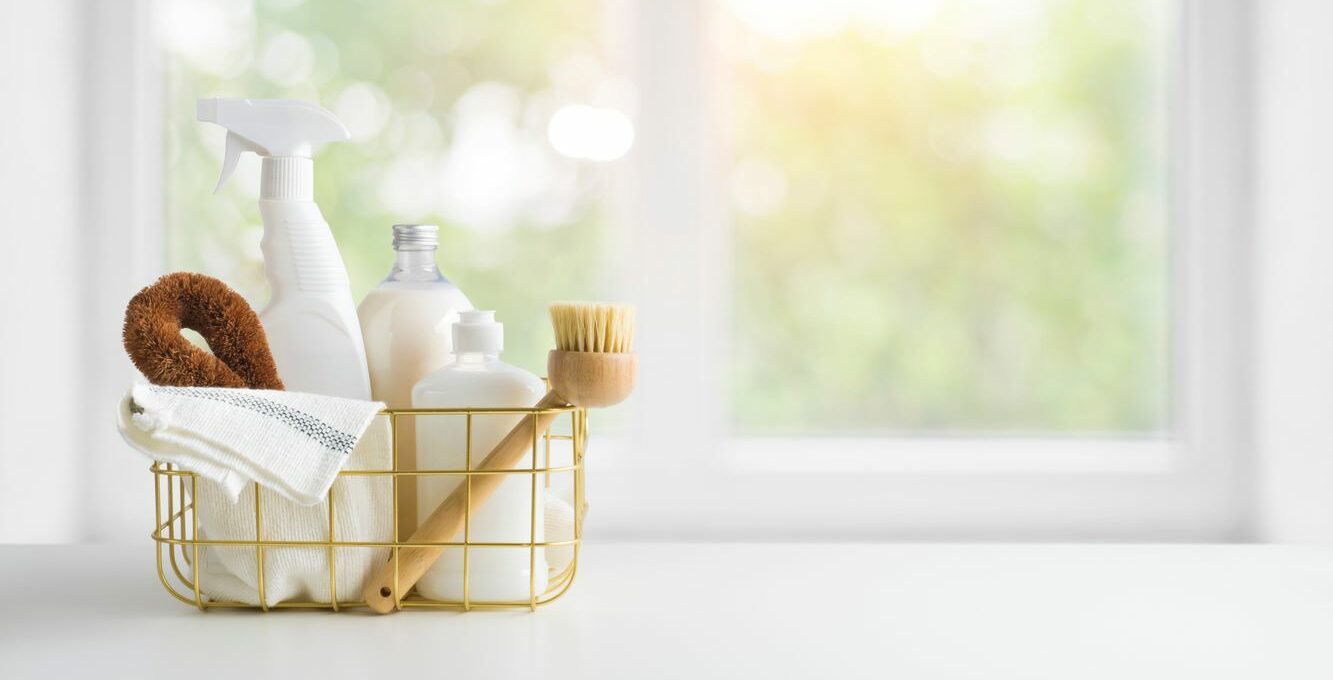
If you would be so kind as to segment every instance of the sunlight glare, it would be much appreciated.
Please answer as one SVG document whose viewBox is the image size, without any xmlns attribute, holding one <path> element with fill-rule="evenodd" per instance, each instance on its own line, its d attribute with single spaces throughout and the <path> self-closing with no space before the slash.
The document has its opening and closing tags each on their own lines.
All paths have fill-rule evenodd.
<svg viewBox="0 0 1333 680">
<path fill-rule="evenodd" d="M 560 107 L 552 116 L 548 126 L 548 138 L 552 147 L 562 155 L 571 158 L 598 161 L 613 161 L 623 156 L 631 148 L 634 138 L 633 125 L 625 114 L 613 109 L 571 104 Z"/>
</svg>

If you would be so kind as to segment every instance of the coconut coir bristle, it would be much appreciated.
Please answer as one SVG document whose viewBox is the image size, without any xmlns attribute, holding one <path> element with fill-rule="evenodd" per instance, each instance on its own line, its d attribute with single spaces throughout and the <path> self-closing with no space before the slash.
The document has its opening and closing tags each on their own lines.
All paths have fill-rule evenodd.
<svg viewBox="0 0 1333 680">
<path fill-rule="evenodd" d="M 166 275 L 134 296 L 127 307 L 123 332 L 124 346 L 134 364 L 152 383 L 160 385 L 246 388 L 282 390 L 283 386 L 258 317 L 242 297 L 220 280 L 200 274 L 179 272 Z M 185 327 L 197 331 L 207 342 L 212 354 L 189 342 L 181 333 Z"/>
</svg>

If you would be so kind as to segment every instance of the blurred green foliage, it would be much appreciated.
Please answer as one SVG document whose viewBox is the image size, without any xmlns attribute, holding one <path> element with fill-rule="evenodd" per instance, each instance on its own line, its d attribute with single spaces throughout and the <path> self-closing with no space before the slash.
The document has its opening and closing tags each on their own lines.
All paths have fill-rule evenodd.
<svg viewBox="0 0 1333 680">
<path fill-rule="evenodd" d="M 1049 0 L 1013 3 L 1036 11 L 1007 23 L 974 10 L 980 3 L 944 2 L 925 28 L 895 40 L 861 24 L 795 41 L 762 35 L 738 20 L 730 22 L 732 130 L 737 158 L 734 261 L 733 424 L 748 432 L 958 431 L 1155 432 L 1167 428 L 1168 244 L 1164 166 L 1166 39 L 1172 3 L 1159 1 Z"/>
</svg>

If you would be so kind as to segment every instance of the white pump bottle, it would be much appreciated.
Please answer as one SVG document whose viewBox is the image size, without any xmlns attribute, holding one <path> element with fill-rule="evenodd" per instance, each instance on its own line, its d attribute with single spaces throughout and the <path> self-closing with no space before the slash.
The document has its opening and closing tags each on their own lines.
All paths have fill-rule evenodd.
<svg viewBox="0 0 1333 680">
<path fill-rule="evenodd" d="M 423 377 L 412 389 L 413 408 L 524 408 L 536 404 L 547 391 L 541 378 L 498 360 L 503 348 L 503 326 L 495 320 L 495 311 L 459 311 L 459 320 L 451 326 L 455 361 Z M 474 602 L 525 601 L 531 593 L 544 594 L 548 584 L 548 565 L 544 547 L 531 551 L 514 547 L 476 546 L 469 549 L 466 566 L 462 550 L 447 550 L 417 583 L 418 592 L 432 599 L 462 601 L 466 592 Z M 469 417 L 427 418 L 417 424 L 416 460 L 419 470 L 457 470 L 468 466 L 469 438 L 473 466 L 521 422 L 521 414 L 474 414 Z M 528 541 L 545 542 L 545 486 L 528 474 L 507 475 L 483 506 L 472 511 L 468 524 L 471 542 L 521 544 Z M 452 474 L 420 477 L 418 489 L 418 518 L 428 517 L 464 480 Z M 529 453 L 510 470 L 526 470 L 533 467 L 533 453 Z"/>
<path fill-rule="evenodd" d="M 318 144 L 350 138 L 346 127 L 326 109 L 304 101 L 212 98 L 197 101 L 197 120 L 219 124 L 228 130 L 223 167 L 217 189 L 232 175 L 241 152 L 251 151 L 262 157 L 260 208 L 264 230 L 261 246 L 272 297 L 260 316 L 280 376 L 288 390 L 367 400 L 371 395 L 363 341 L 346 269 L 331 232 L 313 198 L 313 149 Z"/>
</svg>

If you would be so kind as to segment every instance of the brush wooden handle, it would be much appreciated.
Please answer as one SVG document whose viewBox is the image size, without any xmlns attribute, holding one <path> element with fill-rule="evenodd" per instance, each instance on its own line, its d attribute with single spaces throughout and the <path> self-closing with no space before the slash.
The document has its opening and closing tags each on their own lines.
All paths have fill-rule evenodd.
<svg viewBox="0 0 1333 680">
<path fill-rule="evenodd" d="M 510 475 L 491 474 L 472 477 L 469 501 L 468 482 L 461 483 L 428 518 L 423 519 L 407 543 L 451 541 L 462 532 L 469 512 L 474 513 Z M 395 609 L 397 600 L 411 589 L 443 552 L 447 546 L 432 547 L 407 547 L 398 549 L 397 590 L 395 594 L 395 562 L 392 550 L 387 562 L 374 572 L 363 587 L 363 596 L 370 608 L 377 613 L 387 613 Z M 526 415 L 473 470 L 512 470 L 532 448 L 533 429 L 540 437 L 551 425 L 560 413 Z M 533 407 L 540 409 L 565 407 L 569 404 L 552 390 Z"/>
</svg>

